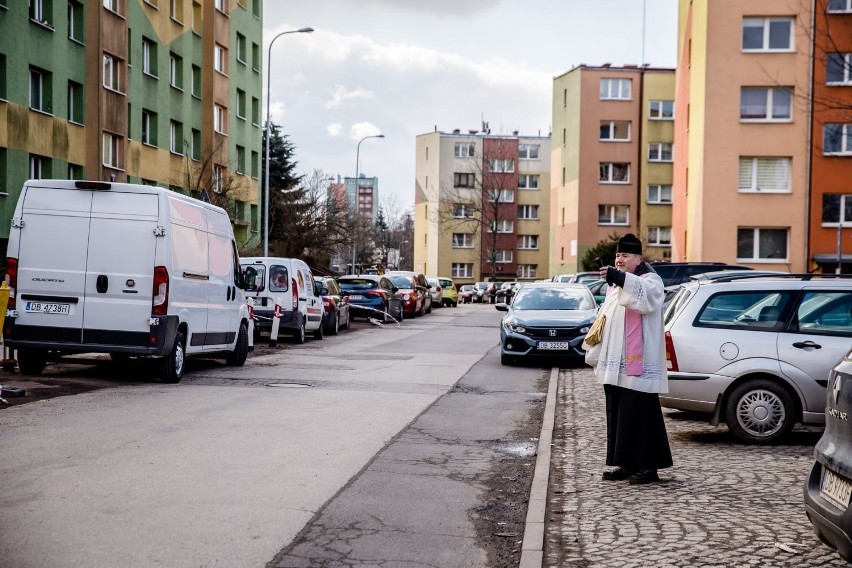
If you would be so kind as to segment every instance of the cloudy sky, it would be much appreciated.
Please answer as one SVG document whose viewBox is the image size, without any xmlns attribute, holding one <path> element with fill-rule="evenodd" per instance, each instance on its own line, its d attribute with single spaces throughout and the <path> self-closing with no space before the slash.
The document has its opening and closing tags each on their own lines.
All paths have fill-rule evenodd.
<svg viewBox="0 0 852 568">
<path fill-rule="evenodd" d="M 360 173 L 379 178 L 380 201 L 400 211 L 414 206 L 415 136 L 435 130 L 479 129 L 484 118 L 493 133 L 549 134 L 551 125 L 552 79 L 579 64 L 597 65 L 609 62 L 615 65 L 643 63 L 643 0 L 264 0 L 264 60 L 270 39 L 280 32 L 306 27 L 315 28 L 315 33 L 283 35 L 272 47 L 270 112 L 273 122 L 280 124 L 295 146 L 301 173 L 318 169 L 332 176 L 355 176 L 357 142 L 364 136 L 383 133 L 387 138 L 365 140 L 360 146 Z M 645 0 L 644 62 L 663 67 L 674 67 L 676 58 L 677 0 Z"/>
</svg>

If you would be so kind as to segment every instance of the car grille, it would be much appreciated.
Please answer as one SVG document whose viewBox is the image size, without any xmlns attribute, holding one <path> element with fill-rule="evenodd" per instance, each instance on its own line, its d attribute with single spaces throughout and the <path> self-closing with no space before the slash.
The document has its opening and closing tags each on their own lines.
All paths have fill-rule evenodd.
<svg viewBox="0 0 852 568">
<path fill-rule="evenodd" d="M 564 327 L 529 327 L 525 326 L 526 331 L 525 335 L 535 339 L 548 340 L 548 339 L 571 338 L 575 337 L 580 334 L 580 326 Z M 551 330 L 555 330 L 555 335 L 550 334 Z"/>
</svg>

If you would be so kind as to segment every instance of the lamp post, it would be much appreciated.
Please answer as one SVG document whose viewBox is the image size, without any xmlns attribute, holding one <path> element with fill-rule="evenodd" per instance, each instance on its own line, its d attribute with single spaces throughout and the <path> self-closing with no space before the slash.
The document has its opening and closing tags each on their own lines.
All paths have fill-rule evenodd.
<svg viewBox="0 0 852 568">
<path fill-rule="evenodd" d="M 364 140 L 372 138 L 385 138 L 383 134 L 365 136 L 360 139 L 356 148 L 356 167 L 354 193 L 354 198 L 355 216 L 354 214 L 355 225 L 353 233 L 352 269 L 352 274 L 355 274 L 357 244 L 357 236 L 358 222 L 360 218 L 359 187 L 359 163 L 360 145 Z"/>
<path fill-rule="evenodd" d="M 310 33 L 315 30 L 309 27 L 305 27 L 295 30 L 281 32 L 272 39 L 268 47 L 267 66 L 266 129 L 265 160 L 264 183 L 264 200 L 263 204 L 264 220 L 263 245 L 264 256 L 268 256 L 269 230 L 269 175 L 270 167 L 269 158 L 271 133 L 270 122 L 270 93 L 271 71 L 271 50 L 275 41 L 283 35 L 295 33 Z"/>
</svg>

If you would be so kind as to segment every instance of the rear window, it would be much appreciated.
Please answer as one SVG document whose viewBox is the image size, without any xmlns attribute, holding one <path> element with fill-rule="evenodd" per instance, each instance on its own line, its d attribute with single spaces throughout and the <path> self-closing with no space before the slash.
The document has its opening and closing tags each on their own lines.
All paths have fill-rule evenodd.
<svg viewBox="0 0 852 568">
<path fill-rule="evenodd" d="M 439 282 L 442 287 L 452 287 L 453 285 L 453 281 L 446 279 L 439 279 Z"/>
<path fill-rule="evenodd" d="M 367 290 L 376 289 L 378 286 L 375 281 L 366 279 L 350 279 L 338 281 L 341 289 L 342 290 L 350 291 L 357 290 Z"/>
<path fill-rule="evenodd" d="M 414 288 L 413 278 L 405 276 L 388 276 L 389 279 L 393 285 L 399 288 L 405 288 L 410 289 Z"/>
<path fill-rule="evenodd" d="M 285 292 L 289 290 L 289 279 L 287 267 L 282 265 L 271 265 L 270 270 L 270 281 L 269 288 L 270 292 Z"/>
<path fill-rule="evenodd" d="M 258 292 L 264 290 L 264 285 L 266 268 L 262 265 L 243 265 L 242 272 L 243 270 L 244 288 L 245 290 L 251 292 Z"/>
</svg>

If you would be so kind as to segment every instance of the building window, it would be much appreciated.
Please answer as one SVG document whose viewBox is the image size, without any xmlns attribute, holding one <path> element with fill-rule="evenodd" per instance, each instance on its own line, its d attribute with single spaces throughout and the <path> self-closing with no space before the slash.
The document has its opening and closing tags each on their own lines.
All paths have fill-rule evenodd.
<svg viewBox="0 0 852 568">
<path fill-rule="evenodd" d="M 630 121 L 600 121 L 600 132 L 599 139 L 602 141 L 630 141 L 631 135 L 631 125 Z"/>
<path fill-rule="evenodd" d="M 50 158 L 33 154 L 29 154 L 29 179 L 42 179 L 51 177 Z"/>
<path fill-rule="evenodd" d="M 85 35 L 84 32 L 84 5 L 78 0 L 70 0 L 68 4 L 67 14 L 68 18 L 68 38 L 79 43 L 83 43 Z"/>
<path fill-rule="evenodd" d="M 531 174 L 520 174 L 518 180 L 518 188 L 522 190 L 538 190 L 539 186 L 540 176 Z"/>
<path fill-rule="evenodd" d="M 827 155 L 847 155 L 852 154 L 852 123 L 842 124 L 830 123 L 824 125 L 824 140 L 823 153 Z"/>
<path fill-rule="evenodd" d="M 182 123 L 175 121 L 170 121 L 170 151 L 176 154 L 183 155 L 183 127 Z"/>
<path fill-rule="evenodd" d="M 226 14 L 226 0 L 215 0 L 214 3 L 215 8 L 219 11 Z"/>
<path fill-rule="evenodd" d="M 103 59 L 103 87 L 119 92 L 123 92 L 123 87 L 121 83 L 121 60 L 110 55 L 104 54 Z"/>
<path fill-rule="evenodd" d="M 237 118 L 244 120 L 246 119 L 246 92 L 238 88 L 236 92 L 237 96 L 237 107 L 236 111 L 237 115 Z"/>
<path fill-rule="evenodd" d="M 669 143 L 649 143 L 648 160 L 652 162 L 673 162 L 673 144 Z"/>
<path fill-rule="evenodd" d="M 650 204 L 672 204 L 672 185 L 653 184 L 648 186 L 648 193 L 647 202 Z"/>
<path fill-rule="evenodd" d="M 454 157 L 459 158 L 467 158 L 475 156 L 475 143 L 458 143 L 458 142 L 454 144 Z"/>
<path fill-rule="evenodd" d="M 202 83 L 201 70 L 200 66 L 192 65 L 192 75 L 191 92 L 192 96 L 197 98 L 201 98 Z"/>
<path fill-rule="evenodd" d="M 256 43 L 252 43 L 252 70 L 258 73 L 260 72 L 261 61 L 260 58 L 260 46 Z"/>
<path fill-rule="evenodd" d="M 29 0 L 29 16 L 31 20 L 35 22 L 51 28 L 52 30 L 52 25 L 51 21 L 52 17 L 52 0 Z"/>
<path fill-rule="evenodd" d="M 183 58 L 173 53 L 170 53 L 169 62 L 169 81 L 171 86 L 181 90 L 183 89 Z"/>
<path fill-rule="evenodd" d="M 493 173 L 511 173 L 515 171 L 514 160 L 512 159 L 506 158 L 504 159 L 493 159 L 489 160 L 489 171 Z"/>
<path fill-rule="evenodd" d="M 202 6 L 200 0 L 193 0 L 192 10 L 192 30 L 195 34 L 200 35 L 202 31 Z"/>
<path fill-rule="evenodd" d="M 7 94 L 7 77 L 6 58 L 5 54 L 0 53 L 0 100 L 6 100 Z"/>
<path fill-rule="evenodd" d="M 671 246 L 671 227 L 660 227 L 648 226 L 648 236 L 646 242 L 648 246 Z"/>
<path fill-rule="evenodd" d="M 539 155 L 540 145 L 521 144 L 518 146 L 519 152 L 519 159 L 524 160 L 539 160 Z"/>
<path fill-rule="evenodd" d="M 764 228 L 737 228 L 737 262 L 743 262 L 774 259 L 786 261 L 787 257 L 788 235 L 788 229 Z"/>
<path fill-rule="evenodd" d="M 781 192 L 786 193 L 790 192 L 791 157 L 739 157 L 739 181 L 738 188 L 739 192 Z"/>
<path fill-rule="evenodd" d="M 201 131 L 196 129 L 192 129 L 191 148 L 191 156 L 193 160 L 201 160 L 201 151 L 202 147 L 201 136 Z"/>
<path fill-rule="evenodd" d="M 513 251 L 506 249 L 500 249 L 495 251 L 494 256 L 493 263 L 509 263 L 513 262 Z"/>
<path fill-rule="evenodd" d="M 771 121 L 789 121 L 792 117 L 792 109 L 793 91 L 792 87 L 742 87 L 741 92 L 740 120 Z"/>
<path fill-rule="evenodd" d="M 67 106 L 68 120 L 73 123 L 84 124 L 84 111 L 85 103 L 83 93 L 83 85 L 69 80 L 67 91 Z"/>
<path fill-rule="evenodd" d="M 454 187 L 475 188 L 475 181 L 476 177 L 474 173 L 459 173 L 457 172 L 453 174 L 454 176 Z"/>
<path fill-rule="evenodd" d="M 539 235 L 519 235 L 518 240 L 517 249 L 527 249 L 534 250 L 539 248 Z"/>
<path fill-rule="evenodd" d="M 841 223 L 846 224 L 852 223 L 852 194 L 824 194 L 822 198 L 822 226 L 836 226 Z"/>
<path fill-rule="evenodd" d="M 252 124 L 259 126 L 260 122 L 260 106 L 259 99 L 255 97 L 252 97 Z"/>
<path fill-rule="evenodd" d="M 826 83 L 829 85 L 852 85 L 852 53 L 828 53 L 826 61 Z"/>
<path fill-rule="evenodd" d="M 84 169 L 82 165 L 78 165 L 70 163 L 68 163 L 67 170 L 67 179 L 74 180 L 84 180 Z"/>
<path fill-rule="evenodd" d="M 225 177 L 225 169 L 223 166 L 214 164 L 213 168 L 212 181 L 212 188 L 215 193 L 222 193 L 224 189 Z"/>
<path fill-rule="evenodd" d="M 533 264 L 524 264 L 517 266 L 517 274 L 516 272 L 518 278 L 537 278 L 537 265 Z"/>
<path fill-rule="evenodd" d="M 179 23 L 183 21 L 183 0 L 170 0 L 170 17 Z"/>
<path fill-rule="evenodd" d="M 142 130 L 141 141 L 144 144 L 155 146 L 157 143 L 157 114 L 151 111 L 143 109 L 141 123 Z"/>
<path fill-rule="evenodd" d="M 452 263 L 451 272 L 452 278 L 473 278 L 473 263 Z"/>
<path fill-rule="evenodd" d="M 539 205 L 518 205 L 518 220 L 539 220 Z"/>
<path fill-rule="evenodd" d="M 239 33 L 237 33 L 236 40 L 236 55 L 237 61 L 245 65 L 247 60 L 246 45 L 246 37 Z"/>
<path fill-rule="evenodd" d="M 631 79 L 609 79 L 605 78 L 600 80 L 600 100 L 631 100 Z"/>
<path fill-rule="evenodd" d="M 670 100 L 650 100 L 649 119 L 654 120 L 674 120 L 674 101 Z"/>
<path fill-rule="evenodd" d="M 214 130 L 219 133 L 226 134 L 226 112 L 224 108 L 218 105 L 214 105 Z"/>
<path fill-rule="evenodd" d="M 52 112 L 52 105 L 50 99 L 51 91 L 52 75 L 50 72 L 34 67 L 29 67 L 29 108 L 47 113 Z"/>
<path fill-rule="evenodd" d="M 103 0 L 103 6 L 108 10 L 119 15 L 123 15 L 122 4 L 123 0 Z"/>
<path fill-rule="evenodd" d="M 829 0 L 828 2 L 827 11 L 830 13 L 847 13 L 852 12 L 852 0 Z"/>
<path fill-rule="evenodd" d="M 223 74 L 227 74 L 227 50 L 222 46 L 218 44 L 214 44 L 214 69 L 218 72 Z"/>
<path fill-rule="evenodd" d="M 120 139 L 118 136 L 105 132 L 104 131 L 102 139 L 103 148 L 102 163 L 104 166 L 117 169 L 121 169 L 120 152 Z"/>
<path fill-rule="evenodd" d="M 258 172 L 259 156 L 258 152 L 252 151 L 251 154 L 251 176 L 256 179 L 258 178 Z"/>
<path fill-rule="evenodd" d="M 600 183 L 629 183 L 630 163 L 600 163 L 599 168 L 599 179 Z"/>
<path fill-rule="evenodd" d="M 242 146 L 238 145 L 236 146 L 237 160 L 236 169 L 237 173 L 242 174 L 246 174 L 246 149 Z"/>
<path fill-rule="evenodd" d="M 487 222 L 487 232 L 491 233 L 495 233 L 509 234 L 513 233 L 514 229 L 514 225 L 512 220 L 504 219 L 499 219 Z"/>
<path fill-rule="evenodd" d="M 474 218 L 474 207 L 470 204 L 459 203 L 455 203 L 453 206 L 453 217 L 458 219 L 469 218 Z"/>
<path fill-rule="evenodd" d="M 629 205 L 602 205 L 604 204 L 598 206 L 599 214 L 598 225 L 629 225 Z"/>
<path fill-rule="evenodd" d="M 157 44 L 148 38 L 143 38 L 142 43 L 142 69 L 143 73 L 152 77 L 157 77 Z"/>
<path fill-rule="evenodd" d="M 793 17 L 772 17 L 770 18 L 744 18 L 742 30 L 742 50 L 759 52 L 774 51 L 791 51 L 793 47 Z"/>
<path fill-rule="evenodd" d="M 514 191 L 510 189 L 488 189 L 487 192 L 489 202 L 510 203 L 514 202 Z"/>
<path fill-rule="evenodd" d="M 452 248 L 474 248 L 474 235 L 471 233 L 452 233 Z"/>
</svg>

